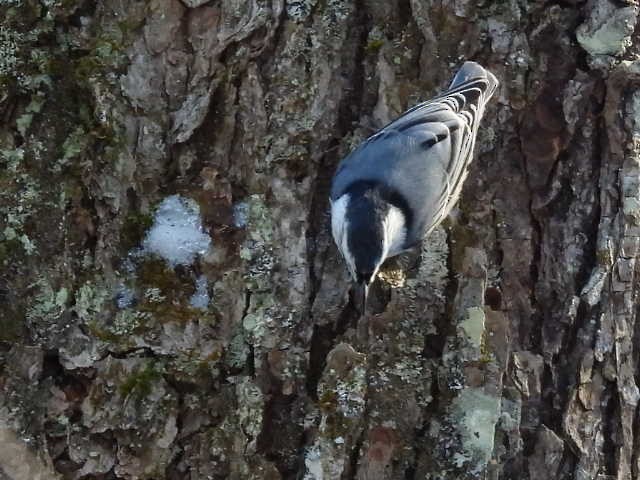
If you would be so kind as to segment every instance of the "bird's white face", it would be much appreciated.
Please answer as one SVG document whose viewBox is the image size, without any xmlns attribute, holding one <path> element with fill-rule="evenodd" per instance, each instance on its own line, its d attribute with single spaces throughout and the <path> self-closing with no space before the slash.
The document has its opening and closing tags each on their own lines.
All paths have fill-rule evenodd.
<svg viewBox="0 0 640 480">
<path fill-rule="evenodd" d="M 405 217 L 401 210 L 393 206 L 391 206 L 383 222 L 383 233 L 385 258 L 392 257 L 402 252 L 404 249 L 407 233 Z"/>
<path fill-rule="evenodd" d="M 331 215 L 332 235 L 336 244 L 346 263 L 349 271 L 355 282 L 356 276 L 355 259 L 349 250 L 348 237 L 348 222 L 346 218 L 346 213 L 349 201 L 349 194 L 344 194 L 337 200 L 331 203 Z"/>
</svg>

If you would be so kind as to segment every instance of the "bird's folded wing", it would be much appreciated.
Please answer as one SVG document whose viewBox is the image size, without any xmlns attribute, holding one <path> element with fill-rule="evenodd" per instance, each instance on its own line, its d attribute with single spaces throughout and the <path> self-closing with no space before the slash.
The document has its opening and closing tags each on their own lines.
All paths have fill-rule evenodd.
<svg viewBox="0 0 640 480">
<path fill-rule="evenodd" d="M 472 156 L 477 130 L 486 104 L 497 86 L 496 78 L 474 62 L 467 62 L 456 75 L 448 91 L 433 99 L 415 106 L 367 140 L 357 149 L 342 161 L 336 173 L 331 193 L 332 200 L 339 198 L 355 182 L 368 181 L 380 184 L 394 191 L 405 198 L 413 214 L 413 220 L 407 239 L 409 244 L 417 242 L 444 219 L 459 197 Z"/>
<path fill-rule="evenodd" d="M 403 117 L 369 139 L 364 144 L 345 159 L 340 166 L 332 190 L 332 199 L 338 199 L 355 181 L 369 181 L 379 183 L 403 196 L 414 213 L 412 225 L 407 240 L 411 243 L 419 241 L 425 233 L 433 228 L 448 213 L 449 207 L 456 199 L 464 178 L 468 153 L 472 145 L 469 126 L 453 111 L 445 105 L 437 103 L 420 109 L 419 115 L 413 115 L 404 122 Z"/>
</svg>

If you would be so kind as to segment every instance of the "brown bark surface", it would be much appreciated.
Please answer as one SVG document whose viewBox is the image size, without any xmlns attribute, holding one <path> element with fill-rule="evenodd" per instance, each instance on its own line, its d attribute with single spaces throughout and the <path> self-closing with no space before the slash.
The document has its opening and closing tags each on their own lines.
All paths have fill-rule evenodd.
<svg viewBox="0 0 640 480">
<path fill-rule="evenodd" d="M 639 8 L 636 2 L 601 0 L 552 2 L 437 0 L 152 0 L 146 1 L 0 0 L 0 479 L 306 479 L 639 479 L 640 465 L 636 259 L 640 235 L 640 41 L 634 32 Z M 459 208 L 417 250 L 388 263 L 372 290 L 372 317 L 360 320 L 349 301 L 347 272 L 329 236 L 328 188 L 336 164 L 352 147 L 408 107 L 441 91 L 464 60 L 476 60 L 495 73 L 502 83 L 487 111 Z M 171 204 L 202 244 L 197 254 L 172 262 L 157 227 Z"/>
</svg>

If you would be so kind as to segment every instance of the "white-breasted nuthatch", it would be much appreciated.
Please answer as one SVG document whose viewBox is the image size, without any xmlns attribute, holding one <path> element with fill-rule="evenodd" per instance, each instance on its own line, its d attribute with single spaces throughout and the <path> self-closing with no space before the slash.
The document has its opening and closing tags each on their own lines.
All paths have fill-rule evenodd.
<svg viewBox="0 0 640 480">
<path fill-rule="evenodd" d="M 475 62 L 466 62 L 455 76 L 448 90 L 430 100 L 415 106 L 363 142 L 340 163 L 334 176 L 330 195 L 333 239 L 345 260 L 356 288 L 355 296 L 364 314 L 368 288 L 385 259 L 396 255 L 418 243 L 445 218 L 459 197 L 473 153 L 477 131 L 486 105 L 498 86 L 498 82 L 494 75 Z"/>
</svg>

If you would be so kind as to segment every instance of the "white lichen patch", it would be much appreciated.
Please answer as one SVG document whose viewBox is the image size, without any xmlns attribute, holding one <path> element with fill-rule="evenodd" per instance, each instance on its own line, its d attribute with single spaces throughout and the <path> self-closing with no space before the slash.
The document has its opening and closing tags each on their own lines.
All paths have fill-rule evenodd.
<svg viewBox="0 0 640 480">
<path fill-rule="evenodd" d="M 334 439 L 326 438 L 316 439 L 314 444 L 305 452 L 305 472 L 302 480 L 324 480 L 341 478 L 344 471 L 345 463 L 345 448 L 344 443 L 336 443 Z"/>
<path fill-rule="evenodd" d="M 26 317 L 28 321 L 33 323 L 46 322 L 54 322 L 61 317 L 66 307 L 69 297 L 69 293 L 65 286 L 55 292 L 52 286 L 44 279 L 38 282 L 33 286 L 38 286 L 40 290 L 35 296 L 33 301 L 26 313 Z"/>
<path fill-rule="evenodd" d="M 107 291 L 99 286 L 90 282 L 87 282 L 81 286 L 75 294 L 75 301 L 74 310 L 78 317 L 84 322 L 89 322 L 95 319 L 98 314 L 104 310 L 104 306 L 107 301 L 108 295 Z"/>
<path fill-rule="evenodd" d="M 161 303 L 165 301 L 166 297 L 162 293 L 162 289 L 155 287 L 150 287 L 145 290 L 144 295 L 145 300 L 151 303 Z"/>
<path fill-rule="evenodd" d="M 614 3 L 608 1 L 597 2 L 589 18 L 577 30 L 577 39 L 581 46 L 591 55 L 617 55 L 623 53 L 631 43 L 631 36 L 633 32 L 638 14 L 638 6 L 632 6 L 618 8 Z"/>
<path fill-rule="evenodd" d="M 174 194 L 162 201 L 155 214 L 154 223 L 144 239 L 143 248 L 145 253 L 150 253 L 160 256 L 171 266 L 192 264 L 198 255 L 204 255 L 211 245 L 211 238 L 204 231 L 199 208 L 195 201 Z"/>
<path fill-rule="evenodd" d="M 500 398 L 489 395 L 477 388 L 464 388 L 454 400 L 452 410 L 451 421 L 457 428 L 462 438 L 464 450 L 458 460 L 467 459 L 473 459 L 472 473 L 478 473 L 484 470 L 492 455 L 494 444 L 495 427 L 498 421 L 500 412 Z"/>
<path fill-rule="evenodd" d="M 480 348 L 482 342 L 482 338 L 485 328 L 485 317 L 484 310 L 480 307 L 472 307 L 467 309 L 467 316 L 460 324 L 461 327 L 466 337 L 475 348 Z"/>
<path fill-rule="evenodd" d="M 205 310 L 209 307 L 210 297 L 208 291 L 208 279 L 204 275 L 200 275 L 196 280 L 195 284 L 196 290 L 190 299 L 190 306 L 197 309 Z"/>
<path fill-rule="evenodd" d="M 112 325 L 108 328 L 108 332 L 114 335 L 120 336 L 131 335 L 143 323 L 150 319 L 150 314 L 147 312 L 139 312 L 123 311 L 117 313 Z"/>
<path fill-rule="evenodd" d="M 32 255 L 36 252 L 37 248 L 35 244 L 33 242 L 26 234 L 21 234 L 23 235 L 20 235 L 19 239 L 24 250 L 27 255 Z"/>
<path fill-rule="evenodd" d="M 17 72 L 17 67 L 19 66 L 18 51 L 18 45 L 22 39 L 20 34 L 7 28 L 4 26 L 0 26 L 0 76 L 6 76 L 15 75 Z"/>
</svg>

